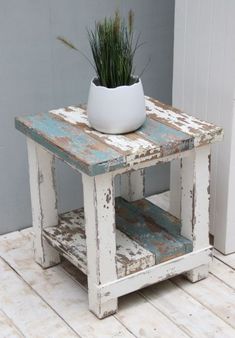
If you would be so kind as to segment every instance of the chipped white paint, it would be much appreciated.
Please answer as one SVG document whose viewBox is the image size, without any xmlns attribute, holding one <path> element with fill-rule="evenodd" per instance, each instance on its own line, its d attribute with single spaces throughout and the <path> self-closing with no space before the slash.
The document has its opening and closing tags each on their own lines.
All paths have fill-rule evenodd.
<svg viewBox="0 0 235 338">
<path fill-rule="evenodd" d="M 42 229 L 50 226 L 57 225 L 58 223 L 57 200 L 55 188 L 54 167 L 54 156 L 47 152 L 39 145 L 29 138 L 27 139 L 28 151 L 29 169 L 32 212 L 33 225 L 35 238 L 34 243 L 35 259 L 42 267 L 46 268 L 59 263 L 60 261 L 60 257 L 57 251 L 50 246 L 42 237 Z"/>
<path fill-rule="evenodd" d="M 209 264 L 211 260 L 212 254 L 212 248 L 208 247 L 201 250 L 195 251 L 154 266 L 117 280 L 112 282 L 107 283 L 103 285 L 97 286 L 97 291 L 100 295 L 103 303 L 114 298 L 119 297 L 123 295 L 140 289 L 150 285 L 164 280 L 175 276 L 200 266 Z"/>
<path fill-rule="evenodd" d="M 82 208 L 77 211 L 73 211 L 63 214 L 60 218 L 60 226 L 46 228 L 44 232 L 44 236 L 52 246 L 58 249 L 60 253 L 74 265 L 80 269 L 83 273 L 87 274 L 87 252 L 85 235 L 84 212 Z M 116 240 L 117 244 L 116 261 L 117 272 L 118 278 L 120 278 L 140 270 L 142 270 L 155 264 L 155 255 L 143 248 L 139 244 L 132 240 L 119 230 L 116 230 Z"/>
<path fill-rule="evenodd" d="M 136 135 L 135 139 L 121 135 L 112 135 L 100 133 L 96 131 L 92 130 L 86 130 L 87 133 L 96 136 L 104 141 L 106 144 L 111 146 L 115 148 L 119 148 L 120 151 L 125 152 L 130 152 L 130 151 L 136 154 L 138 151 L 138 153 L 142 151 L 146 153 L 146 150 L 155 150 L 156 148 L 156 144 L 154 144 L 147 140 L 137 136 Z"/>
<path fill-rule="evenodd" d="M 190 156 L 183 159 L 182 162 L 182 174 L 181 205 L 182 235 L 193 241 L 193 246 L 194 250 L 198 250 L 208 246 L 209 244 L 209 215 L 210 183 L 210 145 L 207 145 L 193 150 Z M 197 281 L 206 277 L 208 273 L 208 266 L 204 266 L 188 273 L 187 276 L 193 282 Z"/>
<path fill-rule="evenodd" d="M 194 143 L 195 147 L 200 146 L 198 145 L 214 142 L 221 141 L 223 138 L 223 130 L 219 127 L 205 121 L 200 120 L 195 117 L 182 112 L 162 108 L 161 106 L 157 105 L 157 101 L 153 101 L 151 98 L 146 96 L 146 103 L 147 115 L 153 114 L 156 118 L 185 133 L 191 135 L 195 138 Z"/>
<path fill-rule="evenodd" d="M 53 114 L 61 118 L 70 123 L 75 125 L 78 124 L 83 124 L 89 127 L 90 127 L 90 125 L 87 116 L 85 112 L 82 108 L 71 106 L 67 107 L 69 108 L 63 108 L 49 111 L 49 113 Z"/>
<path fill-rule="evenodd" d="M 160 146 L 156 146 L 154 151 L 153 149 L 149 151 L 143 151 L 137 155 L 133 153 L 129 155 L 126 156 L 126 159 L 129 167 L 134 169 L 134 165 L 135 166 L 139 164 L 142 164 L 142 167 L 146 167 L 149 165 L 145 163 L 154 159 L 159 159 L 159 160 L 163 159 L 164 162 L 164 158 L 162 157 L 161 156 L 161 150 Z M 144 161 L 143 163 L 143 159 L 144 157 Z"/>
<path fill-rule="evenodd" d="M 83 180 L 85 223 L 85 237 L 84 230 L 84 218 L 80 210 L 77 217 L 72 213 L 63 216 L 63 222 L 57 227 L 58 220 L 53 175 L 53 155 L 46 152 L 40 146 L 36 146 L 33 142 L 29 143 L 29 152 L 31 165 L 30 173 L 32 201 L 34 217 L 34 226 L 36 231 L 37 259 L 43 267 L 52 265 L 59 261 L 59 255 L 51 246 L 56 248 L 76 266 L 88 275 L 88 287 L 89 309 L 100 319 L 116 312 L 117 308 L 117 297 L 146 286 L 185 272 L 190 280 L 194 281 L 204 278 L 208 271 L 208 265 L 211 259 L 211 249 L 208 236 L 208 214 L 209 200 L 207 190 L 209 183 L 209 167 L 208 162 L 209 146 L 196 147 L 222 138 L 222 129 L 205 122 L 200 121 L 186 114 L 162 108 L 151 99 L 147 99 L 147 110 L 153 119 L 193 136 L 196 140 L 193 150 L 178 152 L 168 156 L 163 154 L 159 145 L 145 139 L 138 134 L 122 135 L 106 135 L 90 129 L 84 109 L 72 107 L 49 112 L 74 125 L 79 125 L 82 132 L 91 135 L 93 139 L 98 140 L 97 147 L 107 145 L 118 151 L 125 159 L 127 167 L 93 177 L 82 174 Z M 183 223 L 182 234 L 194 242 L 194 252 L 154 266 L 153 255 L 139 246 L 124 235 L 116 230 L 114 200 L 115 194 L 113 180 L 115 175 L 123 173 L 121 193 L 129 201 L 139 199 L 144 196 L 144 168 L 162 162 L 183 158 L 182 177 L 182 217 Z M 43 239 L 42 232 L 50 245 Z"/>
<path fill-rule="evenodd" d="M 88 281 L 89 292 L 88 296 L 89 300 L 89 309 L 96 314 L 98 318 L 102 318 L 116 312 L 117 308 L 117 298 L 113 299 L 101 304 L 101 300 L 96 288 L 100 285 L 117 279 L 116 262 L 116 237 L 115 214 L 114 197 L 115 199 L 114 189 L 113 174 L 111 173 L 110 173 L 94 177 L 90 177 L 84 174 L 82 176 L 83 181 L 84 201 L 85 224 L 86 230 L 87 255 Z"/>
<path fill-rule="evenodd" d="M 160 157 L 160 154 L 153 159 L 152 156 L 145 157 L 146 159 L 146 161 L 145 162 L 141 162 L 141 159 L 139 159 L 133 158 L 131 163 L 130 161 L 128 167 L 122 168 L 115 171 L 115 174 L 119 174 L 123 173 L 128 172 L 131 170 L 135 170 L 134 171 L 142 169 L 153 166 L 160 163 L 166 163 L 172 161 L 176 159 L 181 159 L 190 155 L 190 151 L 185 151 L 183 152 L 163 157 Z"/>
<path fill-rule="evenodd" d="M 128 172 L 125 174 L 121 175 L 121 196 L 128 201 L 133 201 L 144 198 L 145 192 L 145 173 L 144 169 L 140 169 L 142 170 Z"/>
<path fill-rule="evenodd" d="M 88 274 L 89 298 L 89 309 L 96 314 L 98 318 L 103 318 L 117 311 L 117 298 L 114 294 L 123 295 L 145 286 L 193 269 L 194 276 L 191 280 L 202 278 L 202 269 L 208 270 L 208 265 L 211 258 L 211 250 L 208 243 L 208 227 L 204 226 L 203 230 L 194 226 L 193 235 L 198 234 L 198 239 L 193 238 L 195 245 L 193 255 L 188 254 L 159 265 L 152 266 L 152 256 L 147 256 L 150 260 L 146 262 L 146 256 L 142 261 L 124 266 L 123 261 L 121 267 L 117 267 L 116 260 L 120 261 L 121 255 L 124 260 L 132 255 L 131 251 L 127 252 L 131 246 L 127 239 L 122 238 L 126 243 L 121 250 L 125 253 L 125 259 L 120 252 L 116 252 L 116 236 L 115 221 L 113 173 L 108 173 L 92 177 L 83 174 L 86 239 L 86 249 L 84 242 L 84 237 L 80 236 L 78 245 L 73 240 L 69 231 L 58 239 L 52 238 L 59 234 L 60 230 L 56 227 L 45 229 L 44 233 L 50 243 L 56 247 L 74 264 Z M 197 202 L 196 208 L 198 215 L 202 210 L 202 222 L 207 205 L 205 199 L 205 182 L 209 179 L 208 169 L 208 161 L 205 161 L 205 157 L 208 153 L 209 146 L 199 148 L 162 158 L 161 161 L 167 161 L 180 157 L 187 157 L 189 166 L 195 163 L 194 178 L 193 182 L 196 187 L 202 185 L 197 192 L 202 199 L 203 203 Z M 47 186 L 39 185 L 39 193 L 35 195 L 44 209 L 49 195 L 56 201 L 53 182 L 52 157 L 38 145 L 37 154 L 37 166 L 33 169 L 31 167 L 32 186 L 38 188 L 38 182 L 35 186 L 35 179 L 38 168 L 46 175 L 51 183 Z M 38 234 L 42 235 L 43 225 L 50 226 L 56 225 L 57 210 L 55 208 L 56 203 L 52 203 L 47 206 L 46 213 L 51 214 L 53 209 L 54 219 L 45 219 L 48 223 L 39 226 Z M 134 191 L 136 184 L 141 183 L 138 194 L 143 195 L 143 176 L 141 171 L 136 174 L 128 188 Z M 185 222 L 184 231 L 192 233 L 192 218 L 190 223 Z M 45 240 L 40 242 L 43 251 L 46 247 Z M 143 164 L 143 168 L 154 162 L 150 161 Z M 139 266 L 145 270 L 134 273 Z M 51 255 L 48 255 L 49 260 L 47 264 L 52 264 Z M 195 205 L 187 205 L 192 212 Z M 117 174 L 125 171 L 121 169 L 114 172 Z M 117 278 L 124 274 L 125 269 L 125 277 Z M 85 262 L 85 255 L 87 259 L 87 264 L 81 262 Z M 40 252 L 39 258 L 44 257 Z M 186 171 L 190 169 L 185 166 Z M 185 176 L 191 178 L 190 174 Z M 135 199 L 134 195 L 129 197 Z M 139 249 L 135 247 L 134 251 Z"/>
<path fill-rule="evenodd" d="M 101 140 L 106 144 L 119 150 L 122 152 L 130 152 L 136 155 L 136 153 L 144 154 L 146 151 L 155 150 L 157 145 L 141 137 L 137 136 L 133 139 L 124 135 L 115 135 L 107 134 L 96 131 L 92 129 L 89 123 L 86 112 L 81 108 L 71 106 L 67 108 L 63 108 L 55 110 L 52 110 L 49 112 L 55 115 L 74 125 L 78 124 L 80 125 L 84 125 L 83 131 L 99 140 Z"/>
</svg>

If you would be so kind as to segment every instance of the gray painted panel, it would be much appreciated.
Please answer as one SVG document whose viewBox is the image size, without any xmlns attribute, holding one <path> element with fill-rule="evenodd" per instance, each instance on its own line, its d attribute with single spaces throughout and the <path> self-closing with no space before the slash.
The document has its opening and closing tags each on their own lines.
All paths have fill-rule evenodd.
<svg viewBox="0 0 235 338">
<path fill-rule="evenodd" d="M 52 0 L 48 1 L 14 0 L 8 1 L 0 0 L 0 79 L 1 83 L 0 100 L 0 112 L 1 116 L 0 131 L 0 234 L 29 226 L 31 222 L 31 210 L 30 206 L 26 144 L 24 137 L 14 130 L 14 116 L 26 113 L 34 113 L 81 102 L 86 102 L 90 79 L 93 75 L 92 70 L 85 61 L 78 55 L 60 45 L 56 39 L 57 35 L 63 35 L 76 42 L 83 51 L 89 53 L 89 47 L 86 38 L 86 27 L 92 25 L 94 21 L 111 14 L 119 7 L 123 14 L 127 13 L 128 9 L 132 8 L 136 14 L 136 29 L 142 32 L 142 37 L 146 44 L 139 52 L 137 56 L 137 69 L 143 69 L 150 55 L 151 63 L 142 77 L 146 93 L 166 102 L 171 103 L 174 12 L 174 0 L 95 0 Z M 81 191 L 82 191 L 81 178 L 60 162 L 57 168 L 59 199 L 60 210 L 67 210 L 81 206 L 83 202 Z M 158 189 L 163 190 L 168 187 L 169 168 L 165 166 L 148 170 L 147 191 L 153 193 Z"/>
</svg>

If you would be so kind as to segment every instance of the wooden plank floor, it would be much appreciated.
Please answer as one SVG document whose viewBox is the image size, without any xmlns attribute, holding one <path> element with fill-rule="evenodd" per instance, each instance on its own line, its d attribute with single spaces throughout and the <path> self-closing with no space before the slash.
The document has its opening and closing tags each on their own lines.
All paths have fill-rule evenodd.
<svg viewBox="0 0 235 338">
<path fill-rule="evenodd" d="M 33 261 L 32 238 L 31 229 L 0 236 L 0 338 L 22 337 L 35 338 L 64 338 L 68 337 L 101 338 L 121 337 L 125 338 L 134 337 L 154 338 L 215 337 L 221 338 L 230 337 L 235 338 L 235 254 L 228 256 L 215 252 L 215 257 L 209 278 L 195 284 L 191 284 L 181 276 L 160 283 L 123 297 L 119 298 L 119 311 L 115 315 L 100 321 L 92 314 L 88 310 L 86 287 L 86 279 L 67 263 L 43 270 Z M 162 199 L 164 203 L 160 206 L 166 208 L 166 200 Z"/>
</svg>

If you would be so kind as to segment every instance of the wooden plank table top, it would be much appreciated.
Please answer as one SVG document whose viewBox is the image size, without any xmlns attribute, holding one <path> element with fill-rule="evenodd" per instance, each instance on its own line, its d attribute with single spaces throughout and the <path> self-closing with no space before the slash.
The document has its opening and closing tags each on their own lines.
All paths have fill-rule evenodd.
<svg viewBox="0 0 235 338">
<path fill-rule="evenodd" d="M 223 136 L 223 130 L 219 127 L 207 122 L 200 120 L 151 98 L 146 97 L 146 106 L 147 118 L 143 126 L 133 133 L 122 135 L 110 135 L 101 133 L 96 131 L 90 127 L 85 110 L 78 106 L 72 106 L 34 115 L 28 115 L 16 118 L 16 128 L 66 162 L 80 171 L 89 175 L 93 176 L 123 168 L 131 167 L 136 164 L 154 159 L 158 159 L 192 149 L 196 147 L 221 140 Z"/>
</svg>

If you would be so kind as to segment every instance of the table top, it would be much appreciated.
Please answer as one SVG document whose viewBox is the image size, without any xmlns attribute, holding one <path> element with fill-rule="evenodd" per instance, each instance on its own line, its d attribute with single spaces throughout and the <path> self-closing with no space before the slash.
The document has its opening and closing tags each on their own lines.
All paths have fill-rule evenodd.
<svg viewBox="0 0 235 338">
<path fill-rule="evenodd" d="M 146 97 L 146 106 L 147 118 L 143 126 L 133 133 L 122 135 L 109 135 L 98 132 L 91 128 L 88 121 L 85 109 L 78 106 L 72 106 L 34 115 L 29 115 L 16 118 L 16 128 L 26 135 L 63 160 L 80 171 L 92 176 L 126 167 L 131 167 L 136 164 L 158 158 L 162 158 L 174 154 L 189 150 L 202 145 L 222 140 L 223 136 L 223 129 L 210 123 L 198 119 L 151 98 Z"/>
</svg>

